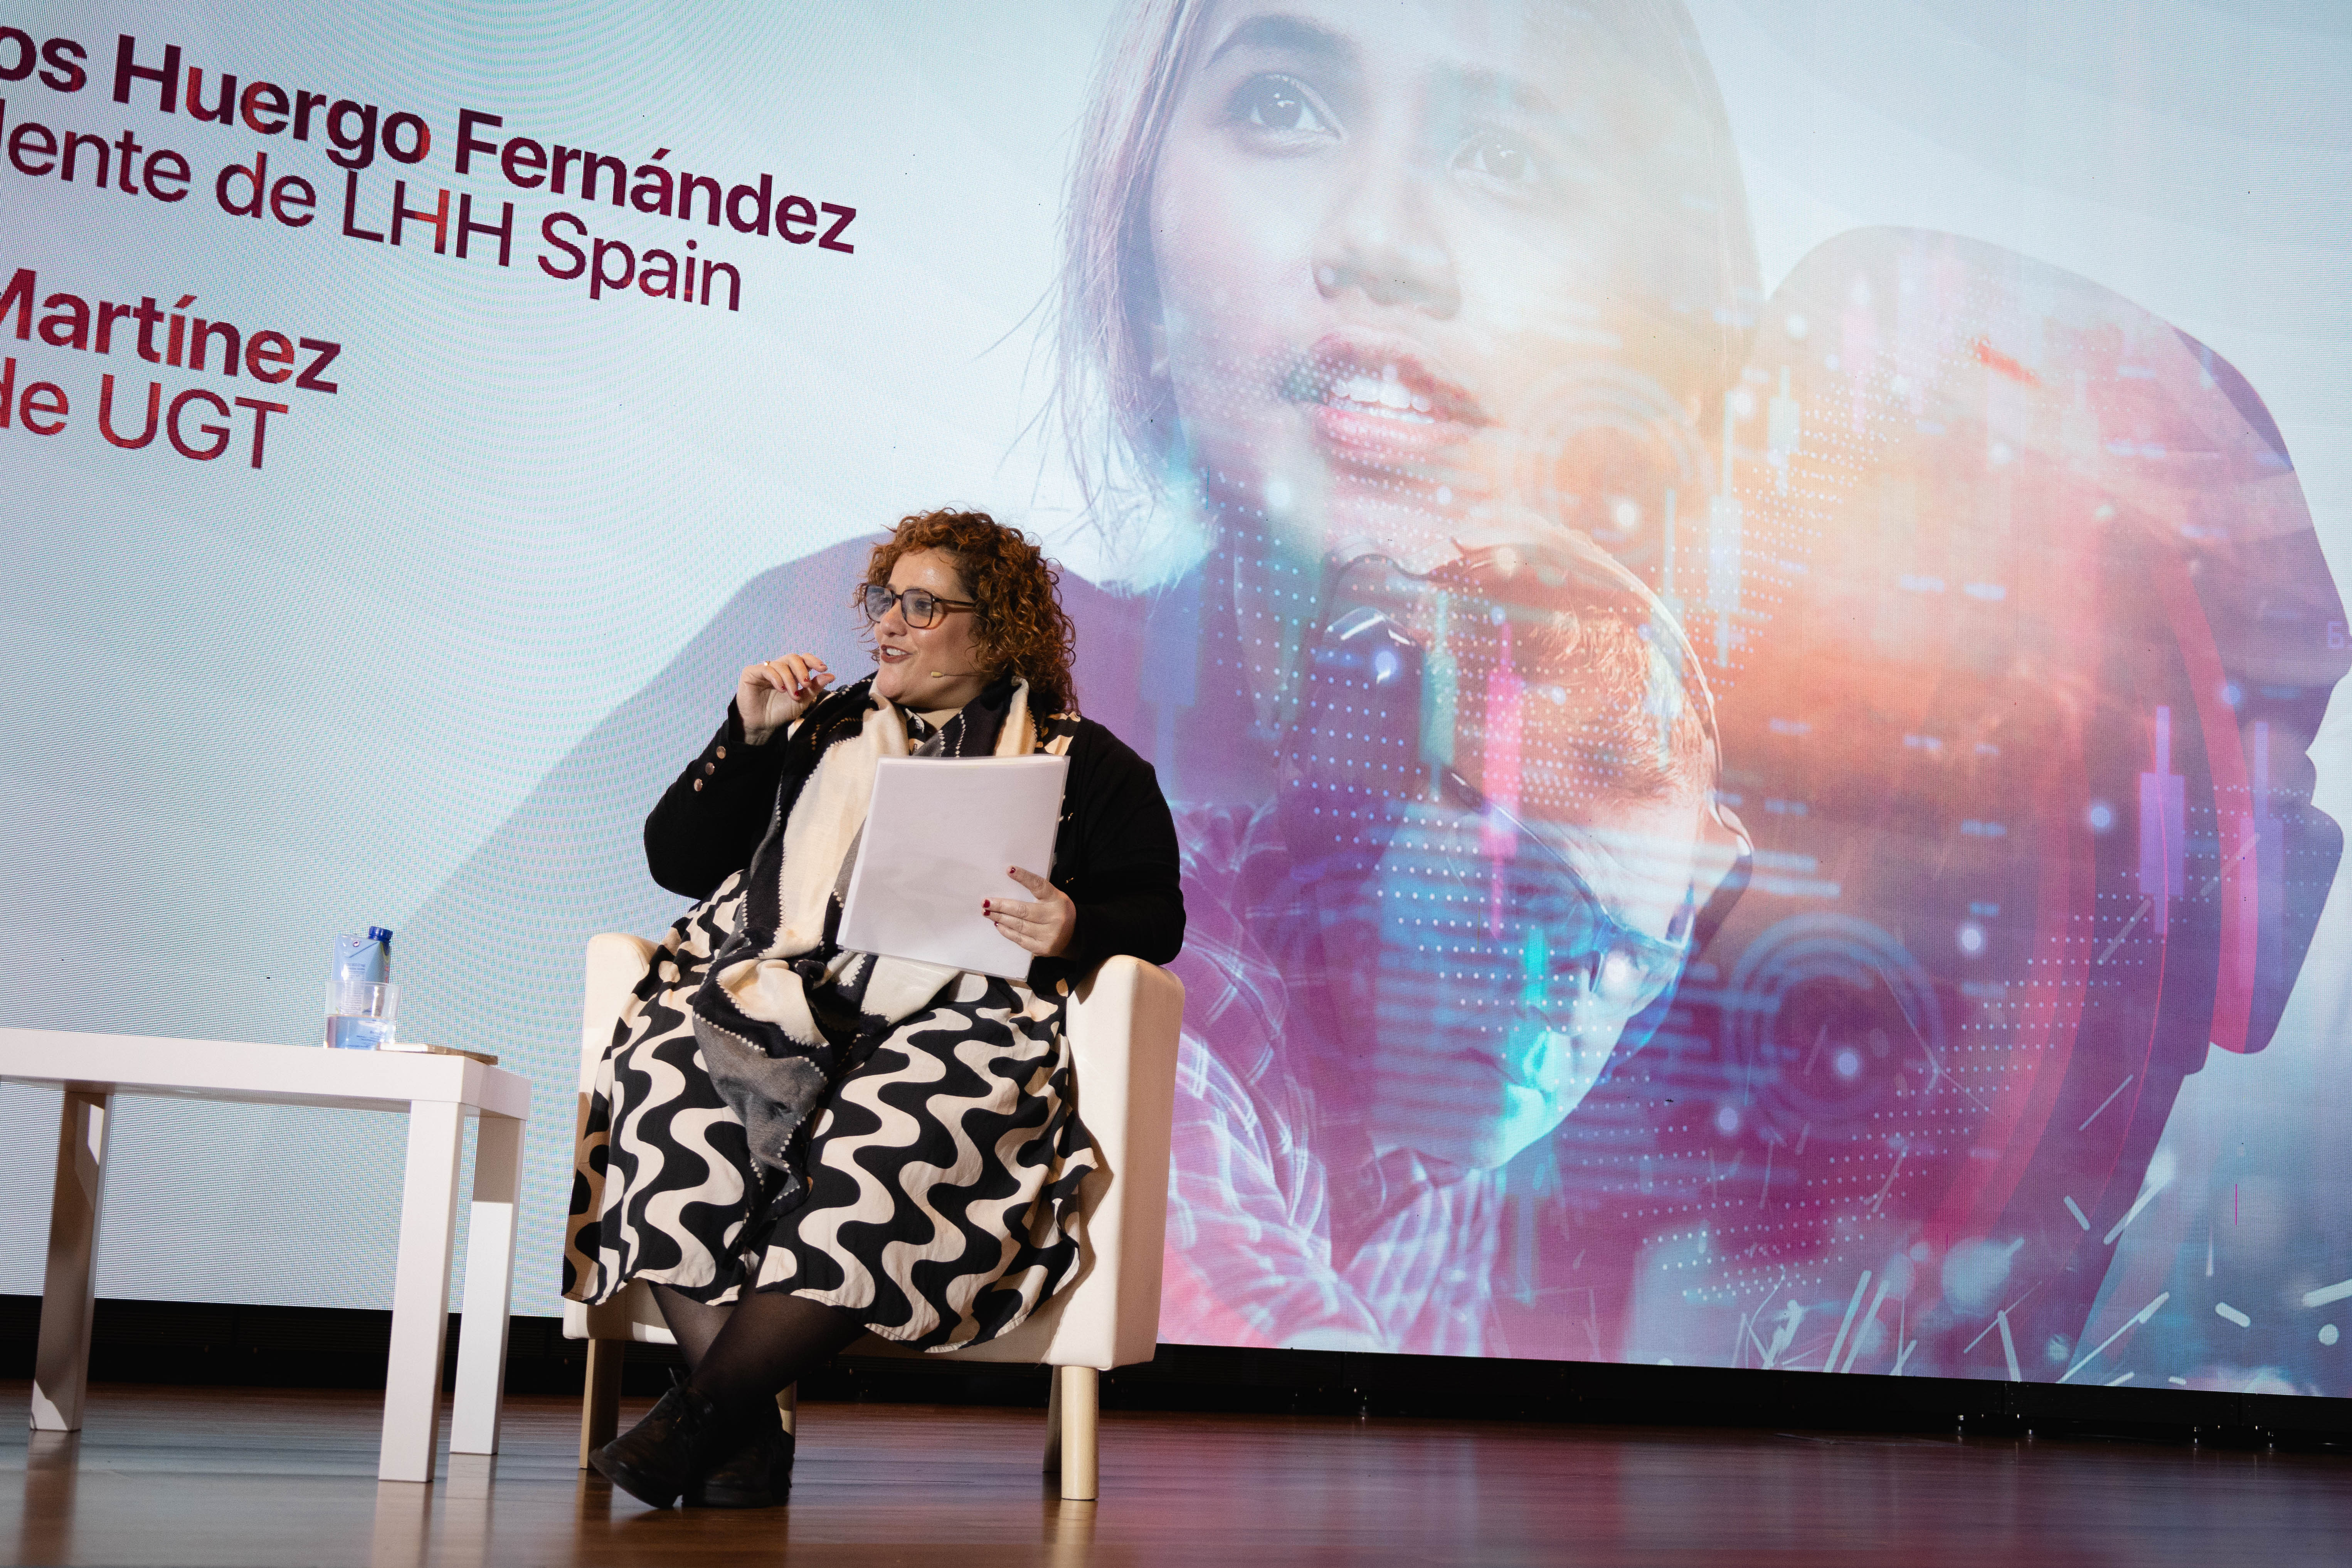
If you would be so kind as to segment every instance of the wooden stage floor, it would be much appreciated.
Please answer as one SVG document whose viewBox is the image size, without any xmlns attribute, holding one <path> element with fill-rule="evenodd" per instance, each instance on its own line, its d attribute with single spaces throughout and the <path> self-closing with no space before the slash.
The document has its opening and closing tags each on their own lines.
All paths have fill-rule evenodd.
<svg viewBox="0 0 2352 1568">
<path fill-rule="evenodd" d="M 1405 1420 L 1108 1414 L 1104 1420 L 1102 1501 L 1064 1504 L 1045 1494 L 1038 1476 L 1041 1411 L 817 1404 L 803 1409 L 803 1443 L 790 1509 L 756 1512 L 650 1511 L 574 1469 L 574 1403 L 547 1398 L 509 1403 L 505 1451 L 493 1461 L 459 1458 L 432 1488 L 374 1481 L 377 1400 L 361 1394 L 97 1386 L 85 1432 L 69 1439 L 24 1431 L 28 1385 L 0 1384 L 0 1552 L 22 1563 L 260 1565 L 912 1563 L 982 1568 L 1001 1564 L 1322 1563 L 1933 1565 L 2329 1563 L 2352 1563 L 2352 1460 L 2334 1453 L 2258 1453 L 2088 1441 L 1951 1440 Z"/>
</svg>

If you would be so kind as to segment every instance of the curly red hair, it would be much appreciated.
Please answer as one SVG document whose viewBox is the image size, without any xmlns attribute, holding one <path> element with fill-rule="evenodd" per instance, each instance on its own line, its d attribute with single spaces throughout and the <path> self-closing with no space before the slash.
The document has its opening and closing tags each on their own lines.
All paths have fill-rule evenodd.
<svg viewBox="0 0 2352 1568">
<path fill-rule="evenodd" d="M 1076 697 L 1071 669 L 1076 631 L 1058 597 L 1059 571 L 1033 539 L 982 512 L 944 509 L 904 517 L 871 554 L 863 584 L 887 584 L 898 562 L 908 553 L 935 550 L 949 555 L 963 583 L 965 595 L 977 603 L 975 642 L 980 663 L 993 673 L 1010 673 L 1029 681 L 1031 712 L 1043 715 L 1072 709 Z"/>
</svg>

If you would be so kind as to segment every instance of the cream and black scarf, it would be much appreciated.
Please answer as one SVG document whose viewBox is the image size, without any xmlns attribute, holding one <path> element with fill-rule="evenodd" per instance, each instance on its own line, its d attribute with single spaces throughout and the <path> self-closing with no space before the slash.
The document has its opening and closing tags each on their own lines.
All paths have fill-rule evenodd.
<svg viewBox="0 0 2352 1568">
<path fill-rule="evenodd" d="M 878 761 L 914 754 L 1008 757 L 1067 750 L 1070 728 L 1048 720 L 1044 733 L 1029 713 L 1027 682 L 1002 679 L 936 732 L 872 691 L 869 678 L 821 700 L 778 742 L 789 748 L 772 824 L 744 875 L 733 933 L 714 958 L 693 1004 L 695 1036 L 716 1089 L 743 1121 L 752 1158 L 780 1181 L 769 1201 L 787 1205 L 801 1194 L 808 1120 L 839 1079 L 865 1060 L 898 1023 L 928 1006 L 961 972 L 941 965 L 844 951 L 836 942 L 847 869 L 864 826 Z"/>
</svg>

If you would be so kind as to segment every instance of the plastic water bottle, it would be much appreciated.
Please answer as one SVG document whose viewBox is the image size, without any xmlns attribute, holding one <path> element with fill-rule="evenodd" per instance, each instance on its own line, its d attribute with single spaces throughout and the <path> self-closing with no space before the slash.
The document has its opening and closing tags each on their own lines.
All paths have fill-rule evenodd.
<svg viewBox="0 0 2352 1568">
<path fill-rule="evenodd" d="M 394 1042 L 396 1016 L 397 989 L 391 980 L 391 930 L 372 926 L 364 935 L 344 934 L 336 939 L 333 965 L 328 984 L 326 1045 L 332 1049 L 372 1049 Z"/>
</svg>

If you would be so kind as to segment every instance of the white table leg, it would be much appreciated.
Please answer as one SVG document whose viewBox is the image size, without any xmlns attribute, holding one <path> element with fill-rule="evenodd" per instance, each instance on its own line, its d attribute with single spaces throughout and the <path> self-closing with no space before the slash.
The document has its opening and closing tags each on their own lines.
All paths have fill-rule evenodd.
<svg viewBox="0 0 2352 1568">
<path fill-rule="evenodd" d="M 419 1100 L 411 1103 L 379 1472 L 380 1481 L 431 1482 L 434 1474 L 439 1416 L 440 1372 L 446 1333 L 457 1190 L 466 1108 L 457 1102 Z"/>
<path fill-rule="evenodd" d="M 485 1112 L 479 1117 L 459 1351 L 451 1435 L 452 1453 L 493 1454 L 497 1452 L 509 1326 L 519 1199 L 523 1122 Z"/>
<path fill-rule="evenodd" d="M 54 1176 L 49 1236 L 31 1404 L 31 1427 L 41 1431 L 77 1432 L 82 1424 L 94 1299 L 94 1286 L 106 1154 L 113 1108 L 111 1092 L 69 1089 L 64 1092 Z"/>
</svg>

